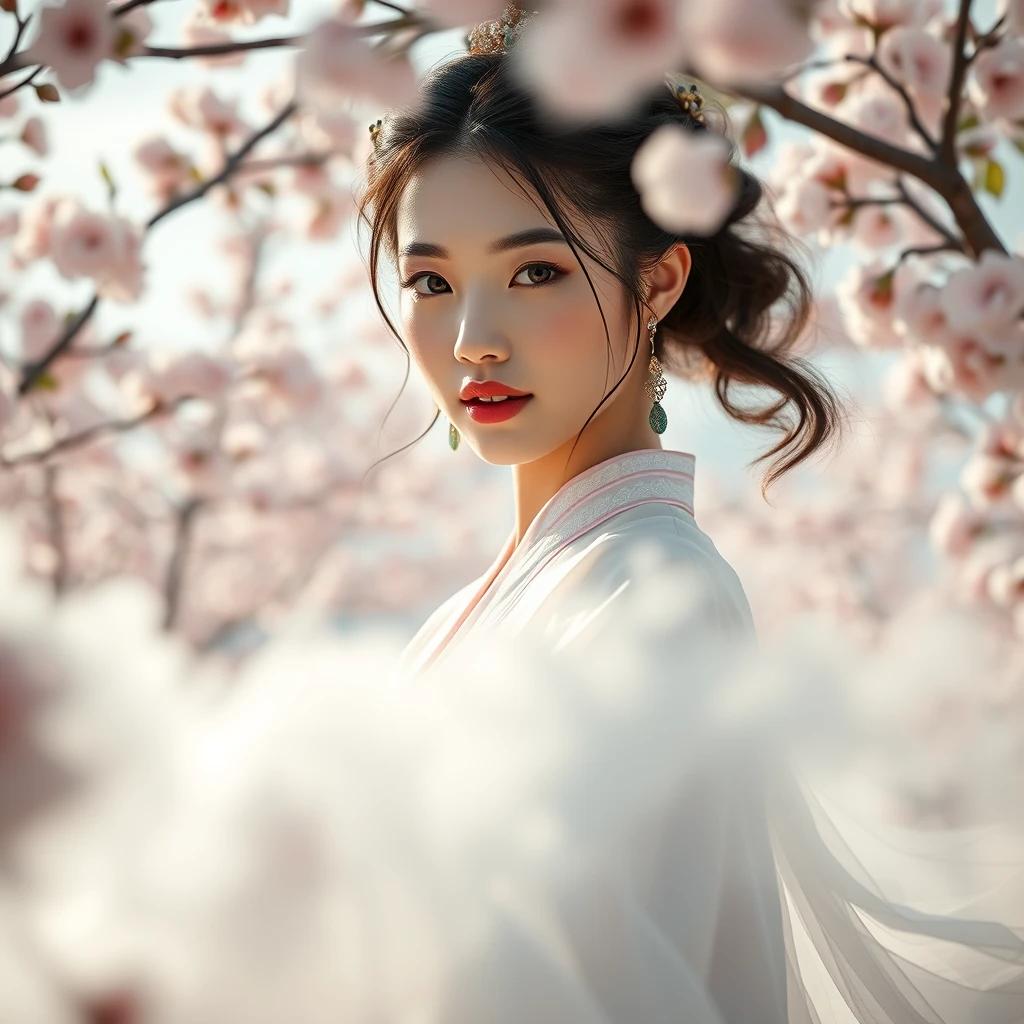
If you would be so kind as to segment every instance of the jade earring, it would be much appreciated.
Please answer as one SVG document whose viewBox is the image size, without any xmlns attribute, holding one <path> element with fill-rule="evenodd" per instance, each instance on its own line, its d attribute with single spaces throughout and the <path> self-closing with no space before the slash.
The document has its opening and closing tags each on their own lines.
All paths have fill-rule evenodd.
<svg viewBox="0 0 1024 1024">
<path fill-rule="evenodd" d="M 460 435 L 458 430 L 452 422 L 449 422 L 449 446 L 453 452 L 458 448 L 460 440 Z M 440 410 L 435 403 L 435 408 L 440 416 Z"/>
<path fill-rule="evenodd" d="M 645 392 L 654 402 L 649 415 L 649 423 L 652 429 L 659 435 L 665 431 L 668 422 L 667 415 L 660 403 L 667 390 L 667 382 L 663 374 L 661 364 L 654 352 L 655 344 L 655 335 L 658 323 L 656 318 L 652 316 L 647 325 L 650 332 L 651 354 L 649 365 L 650 377 L 644 386 Z"/>
</svg>

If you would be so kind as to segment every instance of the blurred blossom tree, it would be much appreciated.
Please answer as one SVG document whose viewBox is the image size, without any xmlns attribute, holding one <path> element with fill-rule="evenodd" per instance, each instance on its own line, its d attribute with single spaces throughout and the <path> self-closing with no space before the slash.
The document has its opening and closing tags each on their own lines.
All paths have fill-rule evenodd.
<svg viewBox="0 0 1024 1024">
<path fill-rule="evenodd" d="M 25 793 L 41 810 L 87 771 L 36 744 L 43 686 L 82 723 L 99 704 L 101 665 L 154 662 L 145 684 L 181 733 L 166 741 L 168 762 L 192 715 L 164 683 L 185 673 L 179 658 L 227 651 L 239 664 L 286 613 L 393 615 L 417 605 L 461 572 L 480 537 L 456 516 L 447 449 L 364 476 L 377 427 L 391 415 L 391 385 L 377 379 L 366 353 L 384 349 L 384 331 L 341 324 L 341 354 L 319 359 L 305 342 L 311 322 L 282 311 L 292 280 L 264 281 L 268 250 L 337 237 L 351 224 L 352 194 L 371 151 L 367 122 L 417 95 L 411 48 L 430 35 L 497 16 L 494 0 L 342 1 L 307 33 L 239 39 L 232 32 L 289 12 L 289 0 L 193 0 L 179 46 L 157 45 L 148 11 L 165 0 L 71 0 L 48 6 L 0 0 L 0 187 L 7 201 L 0 211 L 0 504 L 9 520 L 0 593 L 16 606 L 14 551 L 35 581 L 17 581 L 32 608 L 0 621 L 0 760 L 40 783 Z M 777 147 L 767 178 L 774 215 L 795 236 L 853 258 L 833 293 L 822 293 L 802 349 L 810 357 L 832 350 L 885 361 L 881 388 L 857 397 L 874 430 L 842 452 L 814 494 L 794 492 L 779 511 L 749 502 L 708 506 L 716 540 L 734 554 L 766 635 L 809 611 L 830 616 L 872 661 L 873 686 L 929 679 L 948 648 L 893 651 L 907 624 L 960 608 L 974 616 L 979 672 L 968 693 L 946 685 L 915 735 L 940 742 L 951 717 L 997 715 L 1019 754 L 1024 723 L 1024 261 L 984 209 L 1013 183 L 1024 147 L 1024 3 L 1002 0 L 984 23 L 971 0 L 717 0 L 568 0 L 543 4 L 517 50 L 538 96 L 554 114 L 570 119 L 617 111 L 672 66 L 721 106 L 740 152 L 750 161 Z M 98 168 L 110 202 L 104 211 L 49 185 L 38 165 L 52 144 L 47 110 L 87 94 L 105 62 L 188 61 L 195 78 L 152 113 L 152 132 L 129 143 L 153 212 L 137 221 L 118 211 L 119 183 L 104 163 Z M 162 221 L 202 203 L 223 215 L 222 277 L 180 297 L 210 324 L 202 344 L 166 352 L 132 326 L 101 330 L 97 313 L 111 305 L 130 317 L 153 286 L 146 269 Z M 649 213 L 677 231 L 728 209 L 727 149 L 666 132 L 640 149 L 634 175 Z M 81 994 L 74 1013 L 41 982 L 43 962 L 16 948 L 16 916 L 0 913 L 0 978 L 16 973 L 42 1020 L 144 1020 L 134 1000 L 93 975 L 80 947 L 72 957 Z M 949 770 L 908 782 L 899 814 L 950 821 L 966 804 L 954 761 Z M 269 82 L 255 104 L 219 74 L 270 49 L 296 52 L 291 82 Z M 174 992 L 198 1019 L 300 1019 L 271 1001 L 255 1017 L 241 977 L 230 977 L 232 999 L 218 1006 Z M 326 832 L 250 865 L 249 895 L 266 895 L 276 865 L 313 864 L 336 837 Z M 107 630 L 130 651 L 42 661 L 51 612 L 79 654 Z M 80 304 L 30 288 L 29 276 L 42 266 L 92 293 Z M 316 317 L 335 318 L 346 296 L 365 293 L 367 281 L 349 273 L 315 305 Z M 2 790 L 0 860 L 32 809 Z M 340 808 L 321 794 L 278 809 L 323 821 Z M 95 607 L 137 619 L 112 626 L 87 600 L 99 583 L 127 587 Z M 445 524 L 428 555 L 398 543 L 432 521 Z M 342 1019 L 351 1004 L 314 998 L 303 1020 Z M 148 717 L 131 703 L 122 732 L 94 740 L 116 746 Z M 70 950 L 81 934 L 69 917 L 52 941 Z M 201 860 L 220 842 L 214 829 L 195 840 Z M 113 940 L 107 963 L 137 969 Z M 172 947 L 153 932 L 150 967 Z M 421 418 L 401 411 L 397 429 L 412 435 Z M 231 805 L 243 820 L 257 781 Z M 800 128 L 798 139 L 774 140 L 785 123 Z M 321 892 L 312 884 L 300 895 L 315 905 Z M 37 590 L 47 580 L 52 608 Z"/>
<path fill-rule="evenodd" d="M 361 572 L 352 536 L 412 529 L 423 499 L 447 500 L 434 483 L 440 460 L 414 460 L 415 473 L 383 471 L 369 489 L 363 479 L 371 429 L 387 419 L 387 389 L 376 382 L 365 355 L 385 340 L 362 332 L 331 361 L 318 360 L 302 342 L 303 324 L 282 312 L 288 279 L 271 288 L 260 277 L 268 249 L 299 240 L 336 238 L 353 210 L 352 192 L 370 150 L 365 124 L 376 113 L 416 97 L 411 47 L 426 36 L 500 14 L 494 0 L 449 4 L 342 3 L 303 34 L 241 40 L 230 31 L 290 12 L 288 3 L 197 2 L 184 23 L 182 47 L 155 46 L 148 3 L 80 0 L 24 11 L 24 0 L 4 0 L 11 39 L 0 68 L 0 117 L 9 125 L 2 181 L 15 199 L 0 219 L 6 317 L 17 344 L 4 348 L 0 379 L 0 442 L 4 503 L 23 523 L 28 565 L 62 592 L 121 572 L 138 574 L 163 595 L 165 624 L 206 650 L 304 600 L 325 611 L 394 613 L 429 598 L 432 580 L 455 578 L 475 538 L 471 523 L 443 538 L 427 564 L 410 547 L 380 572 Z M 618 110 L 672 63 L 730 111 L 727 126 L 747 159 L 771 146 L 773 128 L 786 120 L 807 130 L 799 139 L 780 142 L 767 178 L 777 219 L 795 235 L 832 250 L 847 245 L 857 256 L 833 293 L 824 294 L 805 343 L 808 355 L 842 346 L 891 357 L 884 399 L 895 415 L 890 426 L 918 453 L 904 460 L 904 490 L 920 492 L 940 439 L 956 433 L 970 449 L 957 490 L 944 486 L 902 503 L 911 535 L 931 537 L 961 593 L 987 605 L 1013 635 L 1024 633 L 1022 422 L 1024 266 L 984 213 L 975 193 L 1002 195 L 1009 155 L 1024 148 L 1024 86 L 1019 4 L 1001 3 L 991 24 L 979 25 L 969 2 L 826 0 L 799 14 L 782 2 L 705 4 L 601 2 L 601 17 L 588 17 L 586 4 L 543 5 L 517 50 L 539 98 L 555 114 L 569 119 Z M 140 224 L 117 212 L 118 183 L 101 163 L 110 209 L 91 209 L 75 195 L 48 191 L 31 158 L 48 152 L 46 105 L 87 94 L 102 63 L 192 61 L 199 77 L 167 97 L 166 116 L 191 145 L 157 129 L 133 144 L 136 170 L 152 197 L 153 213 Z M 146 251 L 161 244 L 154 227 L 193 203 L 217 206 L 232 224 L 222 239 L 225 295 L 195 288 L 189 298 L 223 340 L 167 354 L 128 326 L 100 337 L 95 313 L 105 304 L 137 309 L 148 291 Z M 722 215 L 728 206 L 728 179 L 717 172 L 729 153 L 662 132 L 638 152 L 635 178 L 650 214 L 676 229 Z M 218 81 L 218 69 L 256 58 L 266 48 L 297 51 L 291 84 L 267 83 L 261 124 Z M 820 592 L 847 593 L 851 611 L 879 615 L 893 587 L 867 579 L 860 559 Z M 33 293 L 19 282 L 41 263 L 94 291 L 79 307 Z M 865 502 L 855 470 L 830 477 L 826 503 Z M 366 290 L 351 273 L 319 312 L 331 316 L 344 294 Z M 895 511 L 886 517 L 888 536 L 904 535 Z M 921 574 L 901 562 L 907 584 Z"/>
</svg>

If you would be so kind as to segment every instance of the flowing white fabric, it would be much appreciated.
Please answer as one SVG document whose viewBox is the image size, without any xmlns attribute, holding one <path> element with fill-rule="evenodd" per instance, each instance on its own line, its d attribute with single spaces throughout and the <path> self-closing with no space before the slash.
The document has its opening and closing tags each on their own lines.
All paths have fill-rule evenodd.
<svg viewBox="0 0 1024 1024">
<path fill-rule="evenodd" d="M 512 534 L 489 570 L 441 604 L 408 643 L 399 666 L 399 678 L 415 686 L 420 673 L 439 665 L 466 639 L 494 628 L 511 637 L 528 627 L 562 652 L 614 636 L 617 612 L 626 592 L 641 593 L 655 618 L 662 612 L 659 593 L 647 591 L 635 557 L 639 548 L 702 583 L 701 603 L 662 660 L 666 673 L 685 664 L 678 683 L 692 693 L 692 712 L 677 716 L 681 756 L 671 798 L 657 802 L 587 871 L 555 891 L 517 892 L 500 927 L 450 987 L 443 1016 L 445 1024 L 487 1020 L 715 1024 L 1015 1024 L 1024 1023 L 1024 850 L 1011 850 L 1003 862 L 970 876 L 946 868 L 971 864 L 973 833 L 929 831 L 926 836 L 880 828 L 869 832 L 836 806 L 771 745 L 720 736 L 701 744 L 699 701 L 705 698 L 690 651 L 700 636 L 711 633 L 756 648 L 758 640 L 741 580 L 693 518 L 694 455 L 650 448 L 607 459 L 566 483 L 542 508 L 517 547 Z"/>
</svg>

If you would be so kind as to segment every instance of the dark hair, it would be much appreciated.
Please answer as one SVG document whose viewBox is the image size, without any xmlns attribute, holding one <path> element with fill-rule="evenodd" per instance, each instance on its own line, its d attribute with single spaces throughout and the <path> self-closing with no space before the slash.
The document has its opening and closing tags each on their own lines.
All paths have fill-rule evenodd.
<svg viewBox="0 0 1024 1024">
<path fill-rule="evenodd" d="M 654 350 L 667 369 L 688 378 L 713 380 L 718 402 L 736 420 L 782 430 L 786 436 L 754 463 L 790 448 L 762 481 L 762 494 L 776 478 L 812 454 L 841 427 L 842 409 L 826 381 L 802 358 L 787 355 L 804 331 L 814 301 L 806 274 L 785 248 L 795 242 L 773 216 L 754 222 L 749 237 L 736 229 L 739 221 L 749 218 L 766 194 L 758 178 L 736 165 L 739 183 L 733 211 L 713 236 L 675 234 L 658 226 L 645 214 L 629 170 L 636 151 L 654 130 L 671 121 L 694 130 L 710 130 L 711 114 L 720 119 L 732 162 L 736 154 L 725 109 L 704 107 L 705 125 L 685 113 L 667 83 L 651 89 L 624 119 L 566 127 L 548 124 L 530 93 L 516 82 L 507 53 L 464 54 L 438 65 L 426 76 L 417 108 L 393 113 L 380 125 L 357 215 L 370 226 L 370 281 L 379 310 L 408 357 L 409 352 L 386 312 L 379 293 L 379 256 L 382 245 L 392 262 L 397 261 L 397 207 L 407 182 L 426 161 L 441 154 L 477 154 L 506 170 L 523 191 L 531 185 L 576 253 L 577 246 L 621 281 L 631 300 L 638 327 L 631 368 L 646 324 L 640 275 L 655 266 L 675 242 L 689 245 L 693 262 L 683 293 L 658 326 Z M 746 409 L 734 402 L 729 390 L 736 383 L 767 386 L 779 397 Z M 566 208 L 594 226 L 611 251 L 611 265 L 573 230 Z M 584 429 L 628 373 L 628 369 L 585 422 Z M 796 424 L 780 414 L 789 404 L 795 407 Z M 607 322 L 588 274 L 607 334 Z"/>
</svg>

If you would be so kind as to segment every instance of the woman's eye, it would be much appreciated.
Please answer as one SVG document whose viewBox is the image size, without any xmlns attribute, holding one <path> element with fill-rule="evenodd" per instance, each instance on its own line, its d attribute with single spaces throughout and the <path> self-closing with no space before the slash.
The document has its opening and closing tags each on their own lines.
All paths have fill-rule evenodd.
<svg viewBox="0 0 1024 1024">
<path fill-rule="evenodd" d="M 406 281 L 402 283 L 402 287 L 413 287 L 417 294 L 422 295 L 427 295 L 444 294 L 437 292 L 428 290 L 425 292 L 414 287 L 420 280 L 428 280 L 432 278 L 442 282 L 445 280 L 441 276 L 431 272 L 423 272 L 413 276 Z"/>
<path fill-rule="evenodd" d="M 565 273 L 561 269 L 551 264 L 539 262 L 529 264 L 522 268 L 515 276 L 516 278 L 525 273 L 540 271 L 543 274 L 551 274 L 540 280 L 531 274 L 524 283 L 529 287 L 551 283 Z M 412 288 L 419 296 L 427 296 L 444 294 L 443 291 L 432 290 L 432 286 L 428 283 L 425 291 L 415 287 L 420 281 L 429 281 L 433 279 L 446 285 L 444 278 L 434 272 L 424 271 L 411 277 L 402 283 L 402 288 Z"/>
<path fill-rule="evenodd" d="M 525 272 L 538 269 L 543 272 L 548 271 L 552 272 L 552 276 L 542 280 L 531 279 L 529 283 L 533 285 L 546 284 L 551 282 L 561 275 L 561 271 L 553 265 L 545 263 L 533 263 L 527 265 L 518 272 L 516 277 Z"/>
</svg>

